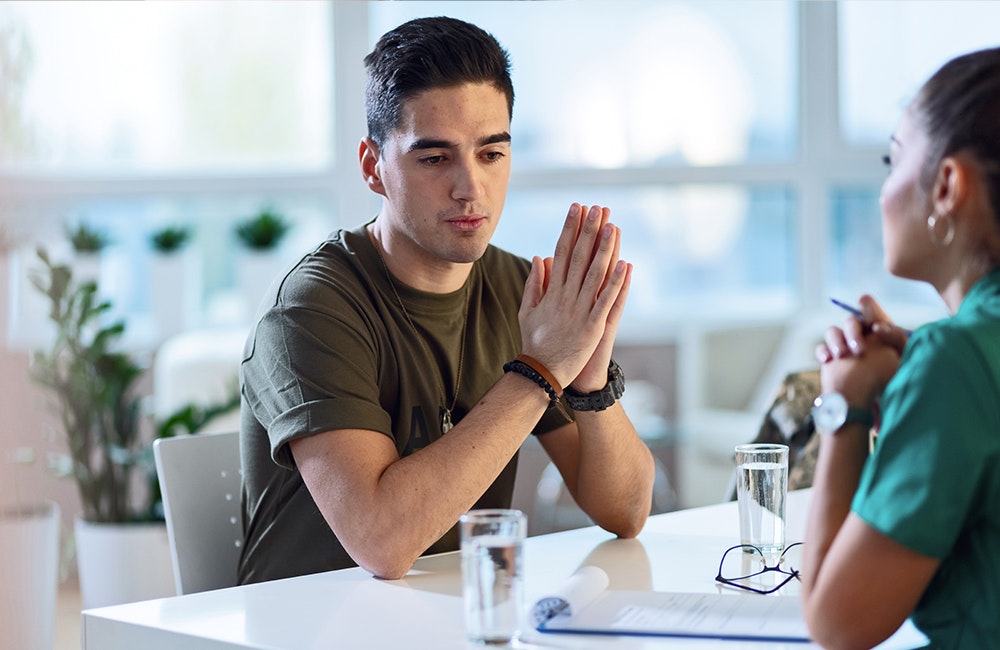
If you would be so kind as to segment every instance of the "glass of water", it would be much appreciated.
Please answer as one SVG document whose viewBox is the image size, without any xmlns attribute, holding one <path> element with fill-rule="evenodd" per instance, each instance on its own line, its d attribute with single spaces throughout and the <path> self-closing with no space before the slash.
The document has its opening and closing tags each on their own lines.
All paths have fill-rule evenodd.
<svg viewBox="0 0 1000 650">
<path fill-rule="evenodd" d="M 463 594 L 467 638 L 474 642 L 488 644 L 505 644 L 515 640 L 520 630 L 524 606 L 523 560 L 522 549 L 526 533 L 526 517 L 520 510 L 508 509 L 471 510 L 460 518 Z"/>
<path fill-rule="evenodd" d="M 746 444 L 735 447 L 737 472 L 737 493 L 740 522 L 740 544 L 758 547 L 766 556 L 778 556 L 785 548 L 785 536 L 788 463 L 788 446 L 779 444 Z"/>
</svg>

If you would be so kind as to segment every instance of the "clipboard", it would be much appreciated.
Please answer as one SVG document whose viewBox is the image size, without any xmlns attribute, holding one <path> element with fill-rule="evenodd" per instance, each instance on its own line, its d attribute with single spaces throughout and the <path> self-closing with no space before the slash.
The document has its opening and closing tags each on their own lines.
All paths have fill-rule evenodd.
<svg viewBox="0 0 1000 650">
<path fill-rule="evenodd" d="M 528 613 L 534 626 L 539 633 L 557 633 L 694 638 L 809 644 L 810 640 L 799 596 L 766 595 L 751 593 L 692 593 L 614 590 L 608 589 L 609 578 L 603 570 L 594 566 L 583 566 L 549 595 L 538 600 Z M 927 637 L 908 619 L 895 634 L 878 646 L 878 650 L 920 647 L 928 643 Z"/>
<path fill-rule="evenodd" d="M 799 596 L 744 594 L 692 593 L 608 590 L 609 579 L 604 571 L 595 566 L 583 566 L 553 594 L 539 600 L 532 609 L 531 614 L 534 625 L 539 632 L 643 636 L 659 636 L 801 643 L 810 642 Z"/>
</svg>

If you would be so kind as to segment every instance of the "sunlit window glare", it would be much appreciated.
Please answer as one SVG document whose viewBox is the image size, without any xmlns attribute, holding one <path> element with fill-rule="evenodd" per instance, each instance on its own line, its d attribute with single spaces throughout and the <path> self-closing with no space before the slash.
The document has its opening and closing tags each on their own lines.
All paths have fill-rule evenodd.
<svg viewBox="0 0 1000 650">
<path fill-rule="evenodd" d="M 0 93 L 18 93 L 3 102 L 19 107 L 16 116 L 0 122 L 0 139 L 20 143 L 16 149 L 0 147 L 0 165 L 57 170 L 174 170 L 256 168 L 279 165 L 301 168 L 318 167 L 329 162 L 332 71 L 329 6 L 324 3 L 230 3 L 16 2 L 0 5 L 0 25 L 12 47 L 13 74 L 24 82 Z"/>
<path fill-rule="evenodd" d="M 574 71 L 572 87 L 584 86 L 587 79 L 596 77 L 604 84 L 588 94 L 587 100 L 556 107 L 556 112 L 570 118 L 558 122 L 562 139 L 573 146 L 564 148 L 567 159 L 580 159 L 586 166 L 603 167 L 642 166 L 670 161 L 693 165 L 733 164 L 747 158 L 754 93 L 743 61 L 725 31 L 695 6 L 668 6 L 645 17 L 624 49 L 594 58 L 589 65 L 582 66 Z M 570 134 L 591 133 L 596 137 L 580 138 Z M 591 128 L 599 124 L 609 125 L 604 130 Z"/>
</svg>

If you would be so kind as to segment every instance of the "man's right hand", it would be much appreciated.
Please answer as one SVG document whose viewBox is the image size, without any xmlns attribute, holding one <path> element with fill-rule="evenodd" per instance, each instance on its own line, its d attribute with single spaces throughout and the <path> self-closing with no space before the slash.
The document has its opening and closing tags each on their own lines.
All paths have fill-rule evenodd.
<svg viewBox="0 0 1000 650">
<path fill-rule="evenodd" d="M 607 369 L 618 325 L 623 311 L 631 274 L 631 266 L 619 259 L 620 231 L 609 221 L 610 209 L 599 206 L 587 207 L 574 203 L 570 208 L 552 259 L 534 258 L 519 312 L 524 352 L 544 364 L 563 387 L 573 383 L 578 390 L 587 391 L 601 389 L 607 381 Z"/>
</svg>

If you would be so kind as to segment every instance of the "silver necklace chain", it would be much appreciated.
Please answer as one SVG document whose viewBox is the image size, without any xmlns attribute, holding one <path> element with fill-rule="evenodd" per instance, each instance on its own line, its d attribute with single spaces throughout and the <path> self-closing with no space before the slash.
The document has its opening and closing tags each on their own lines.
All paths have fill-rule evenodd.
<svg viewBox="0 0 1000 650">
<path fill-rule="evenodd" d="M 465 313 L 459 350 L 459 355 L 453 399 L 450 407 L 447 406 L 447 396 L 445 378 L 441 375 L 441 383 L 442 405 L 440 415 L 440 425 L 441 433 L 445 434 L 453 427 L 452 412 L 457 404 L 461 382 L 465 351 L 468 320 L 468 310 L 470 302 L 470 287 L 467 279 L 465 289 Z M 425 353 L 432 363 L 436 363 L 436 360 L 425 340 L 420 334 L 407 310 L 383 256 L 381 243 L 372 232 L 371 236 L 380 262 L 388 282 L 406 320 Z"/>
</svg>

